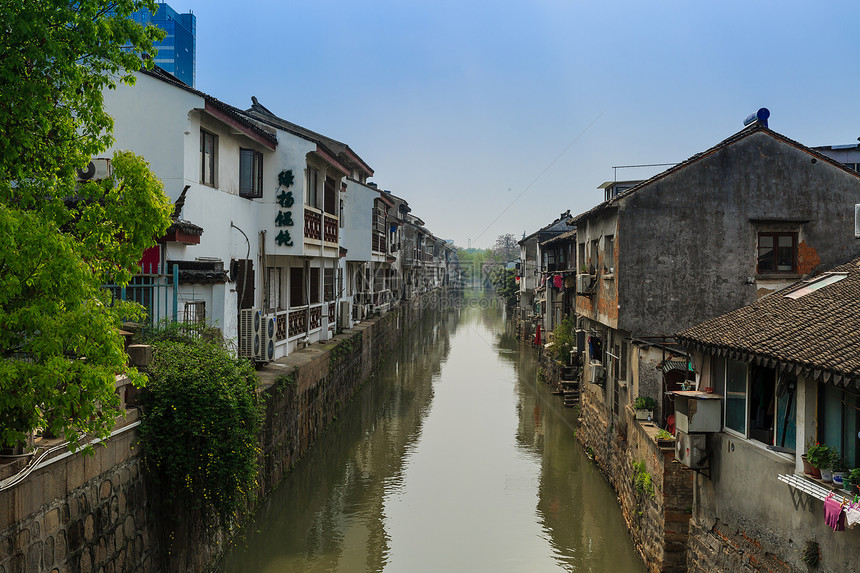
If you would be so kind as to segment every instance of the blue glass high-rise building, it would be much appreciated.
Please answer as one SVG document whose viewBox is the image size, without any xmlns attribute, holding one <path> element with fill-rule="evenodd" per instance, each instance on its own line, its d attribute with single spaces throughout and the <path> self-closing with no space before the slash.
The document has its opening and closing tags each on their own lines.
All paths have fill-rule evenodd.
<svg viewBox="0 0 860 573">
<path fill-rule="evenodd" d="M 157 11 L 153 14 L 147 8 L 133 13 L 132 18 L 143 25 L 153 25 L 167 32 L 166 38 L 154 45 L 158 50 L 154 63 L 190 86 L 194 87 L 196 82 L 196 19 L 193 13 L 180 14 L 165 3 L 158 3 Z"/>
</svg>

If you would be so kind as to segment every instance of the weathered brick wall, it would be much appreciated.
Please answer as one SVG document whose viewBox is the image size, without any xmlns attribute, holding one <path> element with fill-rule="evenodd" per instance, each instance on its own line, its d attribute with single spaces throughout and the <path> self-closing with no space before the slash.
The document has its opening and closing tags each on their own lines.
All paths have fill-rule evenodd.
<svg viewBox="0 0 860 573">
<path fill-rule="evenodd" d="M 659 447 L 655 439 L 657 428 L 652 425 L 643 425 L 636 421 L 631 410 L 626 409 L 615 418 L 605 403 L 602 388 L 592 384 L 584 384 L 580 398 L 581 422 L 577 436 L 583 446 L 592 453 L 595 462 L 615 490 L 630 534 L 649 571 L 656 572 L 686 571 L 688 527 L 692 506 L 693 472 L 674 461 L 673 446 Z M 653 498 L 636 490 L 633 479 L 636 461 L 643 462 L 654 486 Z"/>
<path fill-rule="evenodd" d="M 112 438 L 105 447 L 97 446 L 93 457 L 69 456 L 36 471 L 20 484 L 0 493 L 0 573 L 25 573 L 79 571 L 83 573 L 96 572 L 142 572 L 159 570 L 157 559 L 159 551 L 148 509 L 145 489 L 139 458 L 132 449 L 136 433 L 132 430 Z"/>
<path fill-rule="evenodd" d="M 718 522 L 711 527 L 705 526 L 697 520 L 690 520 L 690 537 L 688 547 L 688 555 L 689 571 L 693 573 L 709 573 L 714 571 L 787 573 L 793 570 L 792 566 L 779 556 L 765 550 L 759 541 L 747 535 L 743 531 Z"/>
</svg>

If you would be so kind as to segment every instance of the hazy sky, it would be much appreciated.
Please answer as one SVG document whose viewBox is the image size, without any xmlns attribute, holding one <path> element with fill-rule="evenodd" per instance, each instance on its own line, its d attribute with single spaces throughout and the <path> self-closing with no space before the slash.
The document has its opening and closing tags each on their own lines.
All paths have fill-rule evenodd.
<svg viewBox="0 0 860 573">
<path fill-rule="evenodd" d="M 742 129 L 743 118 L 762 106 L 771 109 L 770 127 L 809 146 L 854 143 L 860 134 L 859 2 L 657 0 L 585 2 L 576 1 L 324 0 L 244 0 L 169 0 L 176 11 L 193 11 L 197 18 L 197 88 L 237 107 L 248 108 L 252 94 L 279 116 L 348 144 L 377 172 L 374 181 L 406 199 L 433 232 L 460 245 L 489 246 L 500 233 L 529 234 L 569 209 L 576 215 L 602 200 L 598 185 L 615 177 L 612 166 L 679 162 Z M 618 180 L 653 176 L 655 169 L 619 169 Z"/>
</svg>

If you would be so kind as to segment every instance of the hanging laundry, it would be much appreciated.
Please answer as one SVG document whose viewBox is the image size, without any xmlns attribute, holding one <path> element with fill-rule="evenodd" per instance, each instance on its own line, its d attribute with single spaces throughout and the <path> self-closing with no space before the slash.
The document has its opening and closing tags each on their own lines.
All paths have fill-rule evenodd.
<svg viewBox="0 0 860 573">
<path fill-rule="evenodd" d="M 540 285 L 538 286 L 544 286 L 544 285 L 546 281 L 546 276 L 544 275 L 541 276 Z"/>
<path fill-rule="evenodd" d="M 561 275 L 554 275 L 553 280 L 553 286 L 557 289 L 561 289 L 562 287 L 562 283 L 563 279 Z"/>
<path fill-rule="evenodd" d="M 860 503 L 853 503 L 846 507 L 845 514 L 845 520 L 847 528 L 852 528 L 858 523 L 860 523 Z"/>
<path fill-rule="evenodd" d="M 600 338 L 594 336 L 590 336 L 588 341 L 589 349 L 589 353 L 590 359 L 595 360 L 602 361 L 602 342 Z"/>
<path fill-rule="evenodd" d="M 841 504 L 834 498 L 832 492 L 824 499 L 824 507 L 825 523 L 835 531 L 845 531 L 845 514 L 843 513 Z"/>
<path fill-rule="evenodd" d="M 539 323 L 538 323 L 536 328 L 536 332 L 534 344 L 538 346 L 542 345 L 541 344 L 541 327 Z"/>
</svg>

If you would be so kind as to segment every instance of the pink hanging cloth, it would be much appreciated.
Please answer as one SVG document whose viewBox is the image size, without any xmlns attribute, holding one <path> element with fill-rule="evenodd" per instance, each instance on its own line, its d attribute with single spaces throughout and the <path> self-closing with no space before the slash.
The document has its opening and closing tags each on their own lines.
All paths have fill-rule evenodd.
<svg viewBox="0 0 860 573">
<path fill-rule="evenodd" d="M 824 501 L 824 507 L 825 523 L 835 531 L 845 531 L 845 516 L 842 510 L 841 504 L 833 498 L 831 492 Z"/>
</svg>

